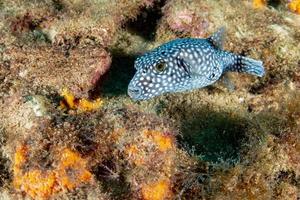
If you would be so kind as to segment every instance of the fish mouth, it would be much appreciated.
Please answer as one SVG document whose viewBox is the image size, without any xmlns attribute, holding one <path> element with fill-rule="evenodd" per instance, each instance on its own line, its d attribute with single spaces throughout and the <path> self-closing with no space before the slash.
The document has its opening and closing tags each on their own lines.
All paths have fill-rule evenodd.
<svg viewBox="0 0 300 200">
<path fill-rule="evenodd" d="M 141 98 L 140 99 L 141 95 L 141 89 L 137 88 L 138 87 L 133 87 L 129 86 L 128 89 L 128 91 L 127 92 L 130 97 L 135 100 L 140 100 Z"/>
</svg>

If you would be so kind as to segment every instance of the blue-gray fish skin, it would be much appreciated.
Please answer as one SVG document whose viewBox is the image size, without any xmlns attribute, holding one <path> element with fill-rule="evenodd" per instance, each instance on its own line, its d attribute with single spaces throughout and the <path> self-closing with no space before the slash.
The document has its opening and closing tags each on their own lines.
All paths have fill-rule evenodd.
<svg viewBox="0 0 300 200">
<path fill-rule="evenodd" d="M 130 83 L 128 87 L 128 93 L 131 98 L 135 100 L 145 100 L 166 93 L 182 92 L 204 87 L 212 84 L 218 80 L 223 74 L 229 71 L 239 72 L 243 72 L 262 77 L 265 73 L 262 61 L 260 61 L 238 55 L 222 50 L 223 37 L 224 33 L 224 29 L 222 27 L 221 29 L 211 36 L 211 37 L 204 39 L 189 38 L 177 39 L 164 44 L 138 58 L 135 62 L 135 67 L 137 71 Z"/>
</svg>

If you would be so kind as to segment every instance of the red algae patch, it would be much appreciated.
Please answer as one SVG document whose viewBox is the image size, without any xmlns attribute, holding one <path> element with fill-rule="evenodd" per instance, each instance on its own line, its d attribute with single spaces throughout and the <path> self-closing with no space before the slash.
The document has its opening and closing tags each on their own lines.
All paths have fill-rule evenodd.
<svg viewBox="0 0 300 200">
<path fill-rule="evenodd" d="M 68 190 L 72 190 L 82 185 L 92 183 L 93 178 L 91 173 L 86 169 L 87 161 L 81 157 L 78 153 L 66 148 L 62 152 L 56 168 L 50 170 L 30 169 L 28 171 L 23 169 L 28 161 L 27 157 L 30 153 L 28 148 L 26 145 L 22 145 L 17 148 L 14 157 L 13 173 L 14 175 L 13 183 L 14 187 L 17 191 L 21 191 L 29 196 L 34 199 L 48 199 L 61 191 Z"/>
</svg>

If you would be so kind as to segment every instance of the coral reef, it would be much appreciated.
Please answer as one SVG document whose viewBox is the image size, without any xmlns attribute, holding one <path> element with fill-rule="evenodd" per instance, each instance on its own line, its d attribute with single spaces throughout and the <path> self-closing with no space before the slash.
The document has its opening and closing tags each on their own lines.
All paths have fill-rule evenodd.
<svg viewBox="0 0 300 200">
<path fill-rule="evenodd" d="M 299 50 L 300 46 L 299 11 L 299 1 L 267 1 L 245 0 L 238 2 L 231 0 L 210 1 L 206 0 L 168 0 L 164 1 L 144 0 L 129 1 L 59 0 L 27 1 L 4 0 L 0 2 L 0 185 L 0 199 L 142 199 L 147 200 L 180 199 L 299 199 L 300 164 L 300 89 Z M 228 77 L 234 85 L 234 91 L 229 90 L 221 81 L 210 87 L 184 93 L 170 94 L 142 102 L 132 102 L 126 94 L 127 86 L 134 72 L 134 60 L 140 54 L 172 39 L 180 37 L 207 37 L 222 25 L 228 30 L 223 49 L 264 61 L 266 76 L 260 79 L 243 74 L 229 73 Z"/>
</svg>

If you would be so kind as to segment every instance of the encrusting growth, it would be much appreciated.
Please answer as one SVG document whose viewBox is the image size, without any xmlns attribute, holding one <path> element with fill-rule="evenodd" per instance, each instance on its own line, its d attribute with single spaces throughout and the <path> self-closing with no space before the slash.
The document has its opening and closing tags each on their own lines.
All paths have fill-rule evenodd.
<svg viewBox="0 0 300 200">
<path fill-rule="evenodd" d="M 99 98 L 93 101 L 88 100 L 84 98 L 80 99 L 74 98 L 76 97 L 67 90 L 68 89 L 63 89 L 62 93 L 61 94 L 64 98 L 64 100 L 60 102 L 60 108 L 66 108 L 83 111 L 90 111 L 98 109 L 103 105 L 103 101 Z"/>
<path fill-rule="evenodd" d="M 171 194 L 170 188 L 170 184 L 169 180 L 167 180 L 161 179 L 163 180 L 159 180 L 153 183 L 151 183 L 142 187 L 142 195 L 144 200 L 163 200 Z"/>
<path fill-rule="evenodd" d="M 267 0 L 253 0 L 253 7 L 256 8 L 262 8 L 266 6 L 267 4 Z"/>
<path fill-rule="evenodd" d="M 53 169 L 45 170 L 30 168 L 27 170 L 23 169 L 28 161 L 28 157 L 30 153 L 28 145 L 22 145 L 17 148 L 14 157 L 14 161 L 13 172 L 14 176 L 13 181 L 14 188 L 19 191 L 22 191 L 29 196 L 34 199 L 47 199 L 56 194 L 62 191 L 67 190 L 72 190 L 80 186 L 85 184 L 89 184 L 93 182 L 93 178 L 91 173 L 86 169 L 87 164 L 87 160 L 81 158 L 79 154 L 67 148 L 62 150 L 60 157 L 56 160 L 57 164 Z"/>
<path fill-rule="evenodd" d="M 292 0 L 288 5 L 289 9 L 294 12 L 298 14 L 300 14 L 300 0 Z"/>
</svg>

